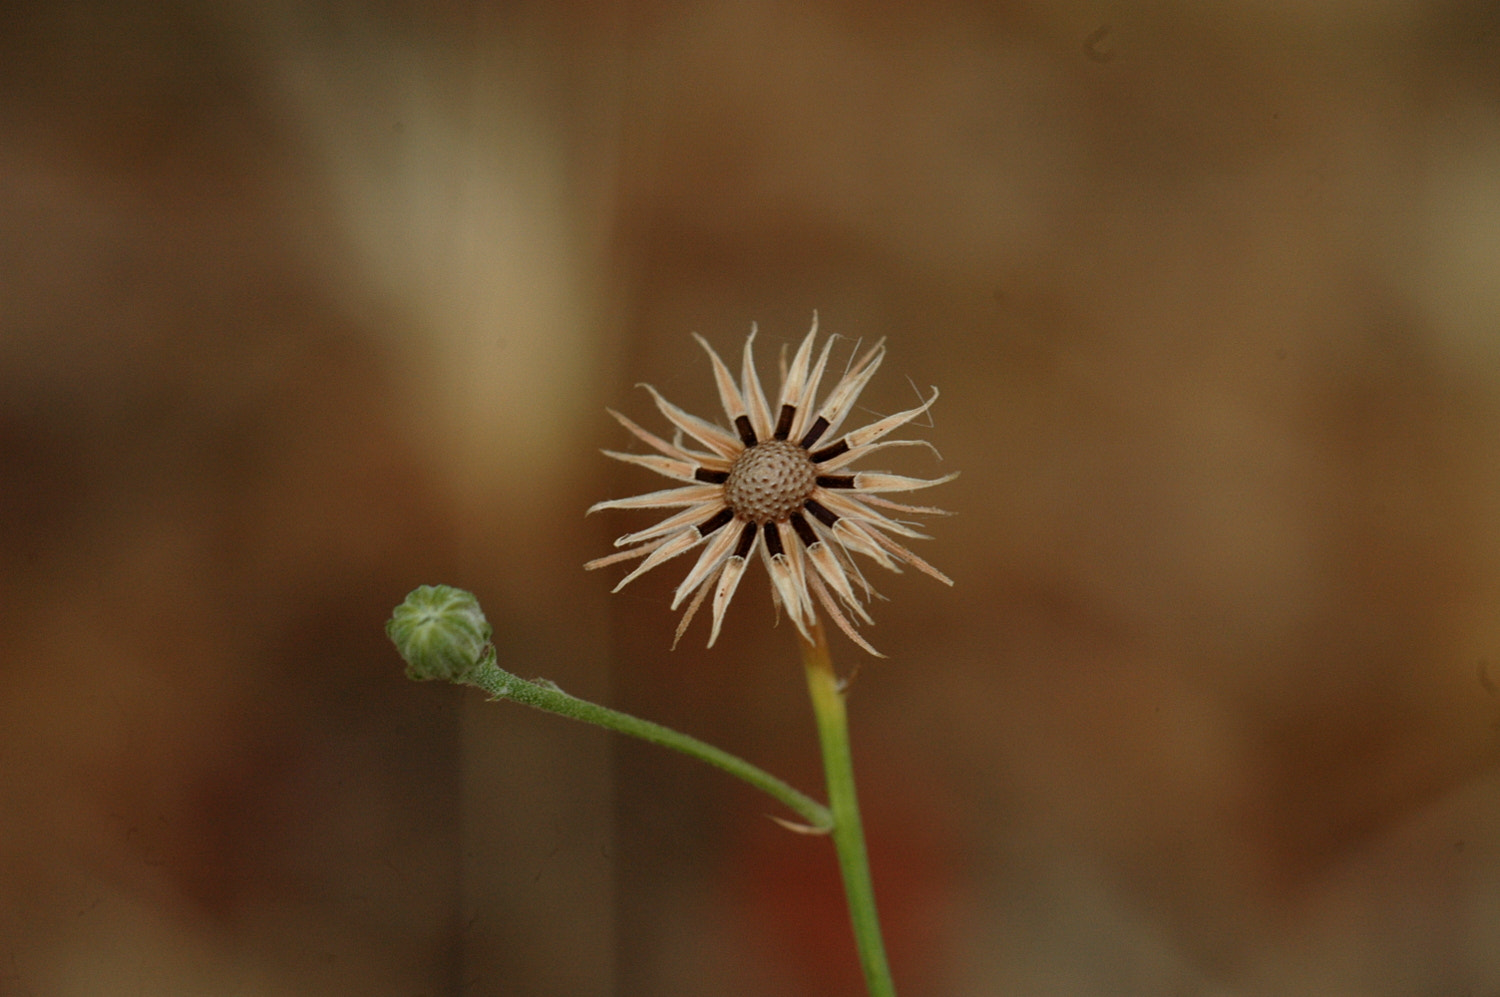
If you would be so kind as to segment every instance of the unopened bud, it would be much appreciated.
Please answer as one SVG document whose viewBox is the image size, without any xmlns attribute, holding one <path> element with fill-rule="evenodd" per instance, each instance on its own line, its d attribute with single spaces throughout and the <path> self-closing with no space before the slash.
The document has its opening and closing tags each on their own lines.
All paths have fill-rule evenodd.
<svg viewBox="0 0 1500 997">
<path fill-rule="evenodd" d="M 386 624 L 386 631 L 407 664 L 406 676 L 414 680 L 442 680 L 466 684 L 477 669 L 494 663 L 495 651 L 490 642 L 492 631 L 475 596 L 466 591 L 448 586 L 421 586 L 411 592 Z"/>
</svg>

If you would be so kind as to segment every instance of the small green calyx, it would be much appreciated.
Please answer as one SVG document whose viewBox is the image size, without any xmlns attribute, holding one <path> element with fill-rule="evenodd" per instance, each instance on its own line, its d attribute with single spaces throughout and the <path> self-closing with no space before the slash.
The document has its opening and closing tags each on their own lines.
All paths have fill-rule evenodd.
<svg viewBox="0 0 1500 997">
<path fill-rule="evenodd" d="M 492 631 L 474 594 L 453 587 L 424 585 L 412 591 L 386 624 L 386 631 L 407 664 L 406 677 L 417 681 L 438 680 L 469 684 L 480 669 L 494 665 L 495 651 L 490 641 Z"/>
</svg>

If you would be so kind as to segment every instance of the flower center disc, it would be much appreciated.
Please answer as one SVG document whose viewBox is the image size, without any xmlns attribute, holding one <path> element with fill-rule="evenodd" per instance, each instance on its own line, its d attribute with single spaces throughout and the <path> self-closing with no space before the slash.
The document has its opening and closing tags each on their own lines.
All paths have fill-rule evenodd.
<svg viewBox="0 0 1500 997">
<path fill-rule="evenodd" d="M 784 521 L 800 508 L 816 487 L 816 467 L 805 449 L 787 441 L 771 440 L 750 447 L 735 460 L 724 487 L 726 502 L 738 518 L 759 524 Z"/>
</svg>

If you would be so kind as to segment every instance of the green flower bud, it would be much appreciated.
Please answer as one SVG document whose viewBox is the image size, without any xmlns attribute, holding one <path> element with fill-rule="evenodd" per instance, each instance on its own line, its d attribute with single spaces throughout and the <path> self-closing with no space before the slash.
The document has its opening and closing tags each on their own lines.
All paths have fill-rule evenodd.
<svg viewBox="0 0 1500 997">
<path fill-rule="evenodd" d="M 472 674 L 480 668 L 494 664 L 495 652 L 490 642 L 492 631 L 475 596 L 466 591 L 448 586 L 424 586 L 412 591 L 386 624 L 386 631 L 407 664 L 406 676 L 414 680 L 443 680 L 467 684 Z"/>
</svg>

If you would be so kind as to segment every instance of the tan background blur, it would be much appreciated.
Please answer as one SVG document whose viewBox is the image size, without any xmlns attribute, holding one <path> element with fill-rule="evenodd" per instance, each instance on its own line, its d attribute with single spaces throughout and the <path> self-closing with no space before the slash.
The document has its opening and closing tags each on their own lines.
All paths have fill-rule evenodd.
<svg viewBox="0 0 1500 997">
<path fill-rule="evenodd" d="M 816 789 L 815 745 L 789 630 L 776 628 L 758 568 L 711 652 L 702 622 L 670 653 L 672 567 L 608 598 L 616 574 L 579 569 L 645 517 L 581 514 L 592 501 L 658 486 L 596 452 L 629 444 L 605 406 L 660 427 L 638 380 L 709 416 L 716 400 L 695 330 L 729 353 L 759 320 L 767 360 L 819 311 L 824 331 L 890 343 L 867 413 L 904 409 L 932 383 L 944 392 L 908 473 L 964 472 L 929 500 L 956 511 L 919 550 L 957 580 L 952 591 L 914 573 L 884 579 L 871 637 L 891 658 L 862 666 L 850 700 L 879 893 L 902 994 L 1496 994 L 1500 985 L 1500 8 L 1484 3 L 898 4 L 33 3 L 0 16 L 0 995 L 846 995 L 860 992 L 828 842 L 789 835 L 765 818 L 775 807 L 711 770 L 556 718 L 405 680 L 380 625 L 411 586 L 444 581 L 477 591 L 497 628 L 502 665 L 698 734 Z"/>
</svg>

